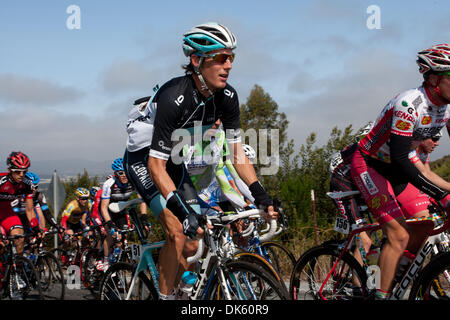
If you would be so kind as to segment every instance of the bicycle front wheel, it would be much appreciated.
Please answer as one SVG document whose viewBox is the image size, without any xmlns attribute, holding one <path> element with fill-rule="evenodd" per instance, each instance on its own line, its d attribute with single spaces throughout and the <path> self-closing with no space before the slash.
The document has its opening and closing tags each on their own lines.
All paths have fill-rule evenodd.
<svg viewBox="0 0 450 320">
<path fill-rule="evenodd" d="M 158 300 L 158 294 L 153 283 L 144 271 L 139 272 L 133 283 L 135 267 L 134 265 L 128 263 L 118 262 L 109 268 L 102 279 L 100 286 L 100 300 Z"/>
<path fill-rule="evenodd" d="M 292 252 L 288 249 L 282 245 L 276 242 L 263 242 L 261 245 L 263 256 L 275 269 L 281 277 L 285 283 L 289 282 L 292 271 L 296 262 L 296 260 Z"/>
<path fill-rule="evenodd" d="M 355 258 L 347 252 L 338 260 L 342 252 L 332 247 L 322 246 L 318 246 L 308 250 L 300 257 L 295 266 L 291 276 L 289 293 L 292 300 L 342 300 L 363 299 L 368 296 L 367 281 L 367 276 L 365 271 Z M 332 273 L 333 266 L 335 267 Z"/>
<path fill-rule="evenodd" d="M 207 291 L 206 298 L 209 300 L 285 300 L 289 298 L 286 290 L 281 286 L 279 282 L 262 267 L 256 264 L 252 264 L 244 261 L 229 261 L 221 270 L 217 270 L 213 280 Z M 224 278 L 222 280 L 219 274 L 222 270 Z"/>
<path fill-rule="evenodd" d="M 435 256 L 420 273 L 414 282 L 409 296 L 409 300 L 437 300 L 450 301 L 450 252 L 444 252 Z"/>
<path fill-rule="evenodd" d="M 16 256 L 15 259 L 16 261 L 15 266 L 11 266 L 8 276 L 7 280 L 8 286 L 8 292 L 9 297 L 13 300 L 40 300 L 44 299 L 42 294 L 41 285 L 38 273 L 32 262 L 28 259 L 22 256 Z"/>
<path fill-rule="evenodd" d="M 36 262 L 36 269 L 39 274 L 41 286 L 43 292 L 46 300 L 63 300 L 65 295 L 65 283 L 63 271 L 61 266 L 58 260 L 52 253 L 48 252 L 40 253 Z"/>
</svg>

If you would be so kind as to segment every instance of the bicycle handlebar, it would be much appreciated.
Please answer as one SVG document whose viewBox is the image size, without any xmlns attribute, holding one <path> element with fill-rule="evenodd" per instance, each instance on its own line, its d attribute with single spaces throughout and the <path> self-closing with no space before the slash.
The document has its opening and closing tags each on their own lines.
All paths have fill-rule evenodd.
<svg viewBox="0 0 450 320">
<path fill-rule="evenodd" d="M 204 243 L 203 239 L 200 239 L 198 243 L 198 248 L 196 252 L 193 256 L 187 258 L 186 260 L 188 264 L 194 263 L 194 262 L 198 261 L 201 257 L 203 253 L 204 249 Z"/>
<path fill-rule="evenodd" d="M 126 201 L 122 201 L 110 203 L 108 207 L 111 212 L 118 213 L 122 211 L 131 206 L 139 204 L 143 202 L 143 199 L 141 198 L 137 198 L 132 200 Z"/>
<path fill-rule="evenodd" d="M 274 219 L 273 218 L 270 222 L 270 227 L 268 232 L 260 236 L 259 240 L 262 242 L 270 240 L 275 234 L 277 230 L 277 221 Z"/>
</svg>

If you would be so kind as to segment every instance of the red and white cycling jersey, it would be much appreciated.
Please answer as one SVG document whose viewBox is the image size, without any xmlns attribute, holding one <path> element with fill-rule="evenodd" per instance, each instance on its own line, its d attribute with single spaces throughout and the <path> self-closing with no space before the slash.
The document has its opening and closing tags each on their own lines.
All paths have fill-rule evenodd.
<svg viewBox="0 0 450 320">
<path fill-rule="evenodd" d="M 359 143 L 360 150 L 364 153 L 379 160 L 390 163 L 390 155 L 389 138 L 391 133 L 398 135 L 410 137 L 417 141 L 425 140 L 435 135 L 445 126 L 450 130 L 450 105 L 436 106 L 430 99 L 425 88 L 420 87 L 406 91 L 398 95 L 387 104 L 376 121 L 371 131 Z"/>
</svg>

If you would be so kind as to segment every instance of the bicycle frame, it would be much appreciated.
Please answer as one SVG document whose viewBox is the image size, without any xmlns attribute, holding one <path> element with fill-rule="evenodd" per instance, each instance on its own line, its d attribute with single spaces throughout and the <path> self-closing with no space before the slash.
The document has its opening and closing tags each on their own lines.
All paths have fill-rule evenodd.
<svg viewBox="0 0 450 320">
<path fill-rule="evenodd" d="M 416 276 L 421 269 L 426 259 L 431 252 L 434 246 L 440 243 L 440 239 L 437 235 L 447 230 L 450 226 L 450 216 L 448 216 L 446 222 L 441 226 L 428 232 L 427 236 L 424 241 L 415 258 L 400 281 L 396 289 L 392 293 L 390 299 L 393 300 L 399 300 L 403 298 L 409 286 L 414 280 Z M 353 238 L 356 238 L 359 233 L 366 231 L 375 231 L 381 229 L 381 226 L 377 223 L 371 224 L 356 228 L 351 231 L 345 245 L 336 261 L 319 289 L 319 295 L 323 300 L 327 300 L 323 295 L 323 290 L 331 275 L 333 275 L 336 268 L 343 256 L 348 250 L 353 241 Z M 418 223 L 425 223 L 423 224 L 434 223 L 431 219 L 414 219 L 406 220 L 407 224 Z M 360 248 L 365 269 L 367 270 L 367 263 L 364 249 L 361 244 Z M 341 278 L 343 269 L 341 270 L 338 276 Z"/>
<path fill-rule="evenodd" d="M 199 240 L 199 247 L 196 254 L 192 257 L 188 258 L 188 263 L 192 263 L 198 260 L 201 256 L 203 252 L 203 240 L 207 243 L 207 250 L 205 258 L 201 260 L 196 281 L 189 295 L 189 299 L 196 300 L 200 298 L 204 298 L 211 284 L 216 272 L 224 294 L 226 299 L 231 300 L 231 295 L 222 266 L 230 259 L 228 250 L 223 250 L 219 244 L 221 238 L 227 241 L 227 236 L 223 231 L 225 226 L 235 220 L 248 217 L 254 217 L 261 214 L 260 210 L 256 209 L 252 209 L 240 214 L 226 216 L 221 218 L 215 217 L 207 217 L 209 223 L 216 227 L 213 232 L 209 228 L 205 228 L 205 234 L 203 239 Z M 130 285 L 130 289 L 127 295 L 126 299 L 130 299 L 132 290 L 137 282 L 137 277 L 141 271 L 148 269 L 150 273 L 158 293 L 159 293 L 158 278 L 158 273 L 151 252 L 156 248 L 162 247 L 165 241 L 152 244 L 147 244 L 140 221 L 137 217 L 135 206 L 143 201 L 140 199 L 135 199 L 127 202 L 121 202 L 110 204 L 110 208 L 113 212 L 127 209 L 132 219 L 134 220 L 139 239 L 143 247 L 143 252 L 140 256 L 139 262 Z M 274 233 L 276 230 L 276 223 L 274 219 L 271 226 Z M 217 223 L 212 222 L 214 219 L 218 219 Z M 236 281 L 233 277 L 231 281 Z"/>
</svg>

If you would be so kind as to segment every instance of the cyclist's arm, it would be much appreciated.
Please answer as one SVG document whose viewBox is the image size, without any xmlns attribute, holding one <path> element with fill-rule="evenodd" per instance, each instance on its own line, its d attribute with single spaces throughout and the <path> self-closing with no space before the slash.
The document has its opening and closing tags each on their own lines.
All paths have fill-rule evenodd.
<svg viewBox="0 0 450 320">
<path fill-rule="evenodd" d="M 424 164 L 422 161 L 415 161 L 417 162 L 413 162 L 415 167 L 419 170 L 420 173 L 433 183 L 440 188 L 444 189 L 446 192 L 450 192 L 450 183 L 446 181 L 438 175 L 432 171 L 428 162 Z"/>
<path fill-rule="evenodd" d="M 105 222 L 105 223 L 111 220 L 111 218 L 108 211 L 108 207 L 110 202 L 110 199 L 108 198 L 106 199 L 102 199 L 100 205 L 100 210 L 103 218 Z"/>
<path fill-rule="evenodd" d="M 229 142 L 229 146 L 234 148 L 232 163 L 241 179 L 249 186 L 258 181 L 253 165 L 246 156 L 241 143 L 237 142 L 238 143 L 230 144 Z"/>
<path fill-rule="evenodd" d="M 446 191 L 441 188 L 432 181 L 431 181 L 410 161 L 408 156 L 410 151 L 410 147 L 412 143 L 412 136 L 401 135 L 392 133 L 390 135 L 390 153 L 392 165 L 407 178 L 410 183 L 420 190 L 431 196 L 437 200 L 439 200 L 446 196 Z"/>
<path fill-rule="evenodd" d="M 46 221 L 42 211 L 40 205 L 36 205 L 34 208 L 35 212 L 39 219 L 39 226 L 41 230 L 44 230 L 46 225 Z"/>
<path fill-rule="evenodd" d="M 27 195 L 25 199 L 25 208 L 26 214 L 32 228 L 36 226 L 39 226 L 39 222 L 37 220 L 36 215 L 34 209 L 34 205 L 33 198 Z"/>
<path fill-rule="evenodd" d="M 267 208 L 267 213 L 269 214 L 269 218 L 276 218 L 277 214 L 274 210 L 273 201 L 264 188 L 258 180 L 253 165 L 247 157 L 243 149 L 241 142 L 234 143 L 229 143 L 229 146 L 234 148 L 233 159 L 233 164 L 238 174 L 242 179 L 248 186 L 251 193 L 255 200 L 255 204 Z"/>
<path fill-rule="evenodd" d="M 242 195 L 251 202 L 254 203 L 254 199 L 248 187 L 242 180 L 237 173 L 236 170 L 229 159 L 227 159 L 226 161 L 225 159 L 225 164 L 233 179 L 237 187 Z"/>
<path fill-rule="evenodd" d="M 87 217 L 87 213 L 83 213 L 82 217 L 81 218 L 81 223 L 83 228 L 85 228 L 87 225 L 86 221 Z"/>
<path fill-rule="evenodd" d="M 150 156 L 149 155 L 148 162 L 148 168 L 150 176 L 153 182 L 160 192 L 162 196 L 166 199 L 168 195 L 172 192 L 176 190 L 175 184 L 169 175 L 166 170 L 166 166 L 167 160 Z"/>
<path fill-rule="evenodd" d="M 220 186 L 222 193 L 225 197 L 227 200 L 231 202 L 233 206 L 236 206 L 240 208 L 243 208 L 247 206 L 247 204 L 244 200 L 242 196 L 234 190 L 229 181 L 225 172 L 224 173 L 224 169 L 223 165 L 219 165 L 219 166 L 216 171 L 216 178 Z"/>
<path fill-rule="evenodd" d="M 46 221 L 47 222 L 54 228 L 58 228 L 57 223 L 55 219 L 52 215 L 47 204 L 45 196 L 41 193 L 40 192 L 39 200 L 40 198 L 39 204 Z"/>
</svg>

